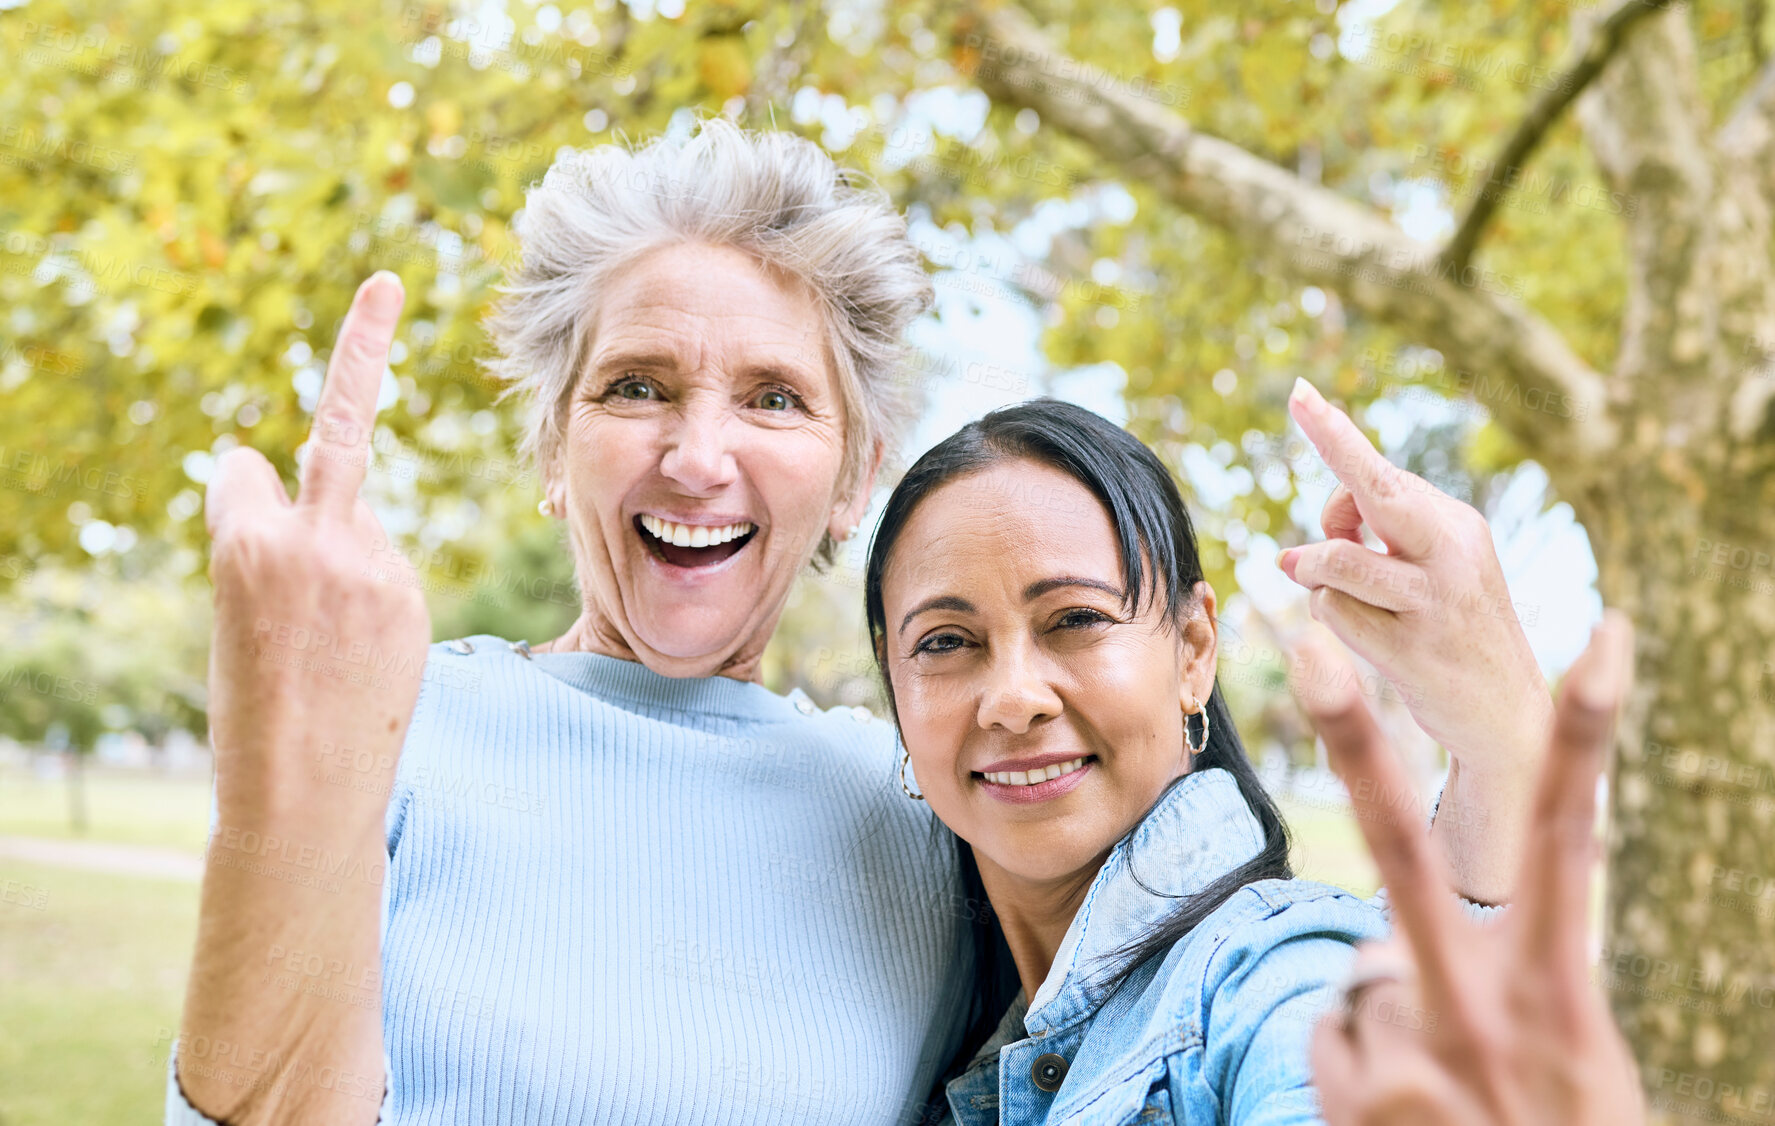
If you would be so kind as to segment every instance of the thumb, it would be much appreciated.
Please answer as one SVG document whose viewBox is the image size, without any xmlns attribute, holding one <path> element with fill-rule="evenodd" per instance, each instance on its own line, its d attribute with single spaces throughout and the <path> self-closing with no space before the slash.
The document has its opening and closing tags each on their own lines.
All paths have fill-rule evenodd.
<svg viewBox="0 0 1775 1126">
<path fill-rule="evenodd" d="M 205 495 L 205 526 L 212 540 L 228 522 L 243 513 L 261 510 L 269 507 L 286 508 L 292 504 L 275 470 L 266 458 L 255 449 L 243 446 L 228 450 L 218 458 Z"/>
</svg>

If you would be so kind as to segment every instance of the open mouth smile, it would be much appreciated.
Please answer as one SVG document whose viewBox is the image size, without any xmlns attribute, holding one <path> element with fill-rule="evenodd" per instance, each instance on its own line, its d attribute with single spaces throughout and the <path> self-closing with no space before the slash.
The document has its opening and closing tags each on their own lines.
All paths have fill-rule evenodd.
<svg viewBox="0 0 1775 1126">
<path fill-rule="evenodd" d="M 1067 760 L 1050 762 L 1023 770 L 976 771 L 971 773 L 990 797 L 1014 804 L 1032 803 L 1052 799 L 1070 791 L 1081 783 L 1098 761 L 1093 754 Z"/>
<path fill-rule="evenodd" d="M 635 529 L 655 558 L 669 565 L 684 568 L 696 568 L 717 565 L 739 553 L 756 536 L 757 526 L 749 521 L 720 525 L 699 525 L 678 523 L 643 512 L 634 518 Z"/>
</svg>

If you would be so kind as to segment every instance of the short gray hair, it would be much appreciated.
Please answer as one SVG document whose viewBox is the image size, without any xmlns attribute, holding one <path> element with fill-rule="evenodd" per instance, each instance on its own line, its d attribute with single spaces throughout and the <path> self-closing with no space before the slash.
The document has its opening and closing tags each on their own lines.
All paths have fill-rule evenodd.
<svg viewBox="0 0 1775 1126">
<path fill-rule="evenodd" d="M 560 454 L 564 410 L 589 352 L 600 298 L 612 273 L 657 247 L 692 241 L 732 247 L 809 285 L 819 303 L 846 417 L 843 488 L 859 483 L 875 441 L 893 451 L 908 410 L 900 367 L 906 356 L 905 328 L 934 303 L 933 287 L 902 216 L 881 189 L 864 186 L 860 174 L 842 169 L 815 143 L 787 132 L 750 132 L 715 116 L 686 138 L 666 135 L 633 149 L 611 143 L 561 156 L 530 192 L 520 221 L 521 265 L 508 277 L 486 322 L 497 354 L 486 366 L 526 403 L 523 453 L 542 468 Z M 821 557 L 830 559 L 829 536 L 821 545 Z"/>
</svg>

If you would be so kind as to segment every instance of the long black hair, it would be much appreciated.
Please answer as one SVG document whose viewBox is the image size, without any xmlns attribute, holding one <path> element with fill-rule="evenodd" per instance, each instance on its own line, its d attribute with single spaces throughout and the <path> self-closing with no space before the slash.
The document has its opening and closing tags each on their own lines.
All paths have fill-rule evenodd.
<svg viewBox="0 0 1775 1126">
<path fill-rule="evenodd" d="M 1150 449 L 1120 428 L 1086 409 L 1053 399 L 1039 399 L 991 412 L 933 447 L 915 463 L 891 494 L 871 546 L 865 581 L 867 621 L 890 712 L 899 720 L 885 660 L 886 623 L 882 589 L 885 572 L 896 542 L 915 510 L 932 492 L 948 482 L 1007 460 L 1029 460 L 1066 473 L 1094 494 L 1106 509 L 1117 539 L 1129 612 L 1139 613 L 1144 600 L 1161 600 L 1166 621 L 1180 628 L 1191 607 L 1195 584 L 1204 578 L 1192 522 L 1173 477 Z M 1147 959 L 1168 950 L 1240 888 L 1263 879 L 1291 877 L 1288 831 L 1278 808 L 1262 786 L 1246 754 L 1217 681 L 1204 709 L 1211 723 L 1206 748 L 1193 759 L 1192 772 L 1220 767 L 1231 775 L 1262 830 L 1265 845 L 1255 857 L 1187 897 L 1155 927 L 1111 954 L 1115 984 Z M 976 1047 L 990 1035 L 1018 989 L 1015 968 L 995 913 L 983 912 L 973 916 L 975 947 L 980 959 L 966 1042 Z M 963 888 L 973 902 L 986 900 L 970 847 L 961 847 Z"/>
</svg>

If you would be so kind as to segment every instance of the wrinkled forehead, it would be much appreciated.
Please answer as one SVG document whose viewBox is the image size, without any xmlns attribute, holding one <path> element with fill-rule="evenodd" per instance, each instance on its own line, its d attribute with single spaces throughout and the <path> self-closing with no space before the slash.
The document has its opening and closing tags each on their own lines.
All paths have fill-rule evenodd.
<svg viewBox="0 0 1775 1126">
<path fill-rule="evenodd" d="M 714 350 L 752 356 L 763 354 L 816 371 L 826 369 L 825 333 L 820 304 L 812 289 L 794 276 L 768 266 L 736 248 L 693 245 L 662 247 L 636 260 L 603 289 L 591 319 L 593 361 L 619 350 L 641 347 L 667 354 L 689 354 Z"/>
</svg>

